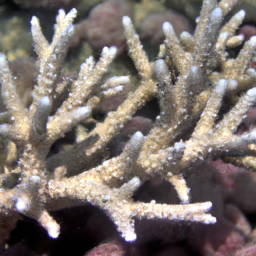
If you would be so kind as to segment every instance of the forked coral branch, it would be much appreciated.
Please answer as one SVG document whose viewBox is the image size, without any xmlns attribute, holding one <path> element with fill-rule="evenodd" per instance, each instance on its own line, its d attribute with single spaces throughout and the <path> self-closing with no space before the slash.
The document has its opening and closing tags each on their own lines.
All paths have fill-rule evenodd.
<svg viewBox="0 0 256 256">
<path fill-rule="evenodd" d="M 223 156 L 238 159 L 245 156 L 254 157 L 255 151 L 250 144 L 255 144 L 255 130 L 240 136 L 234 134 L 248 111 L 256 101 L 255 82 L 256 72 L 248 67 L 256 47 L 256 40 L 253 36 L 244 46 L 236 58 L 232 59 L 226 49 L 242 44 L 243 38 L 235 35 L 235 31 L 242 22 L 245 13 L 241 10 L 222 27 L 223 18 L 237 1 L 223 0 L 218 3 L 214 0 L 205 0 L 194 36 L 184 31 L 178 40 L 171 24 L 166 21 L 163 25 L 166 40 L 160 48 L 158 59 L 153 62 L 149 61 L 129 16 L 122 19 L 130 55 L 138 72 L 140 81 L 137 87 L 118 108 L 115 112 L 109 112 L 106 119 L 85 135 L 85 139 L 76 143 L 73 147 L 48 158 L 49 151 L 54 142 L 80 123 L 90 117 L 94 108 L 104 100 L 120 93 L 123 85 L 129 82 L 129 76 L 113 77 L 103 82 L 100 94 L 95 92 L 115 57 L 116 47 L 104 47 L 97 63 L 91 56 L 81 66 L 77 79 L 72 82 L 68 96 L 60 103 L 65 86 L 59 78 L 74 28 L 72 24 L 77 11 L 73 9 L 67 14 L 61 9 L 56 20 L 55 31 L 51 45 L 45 39 L 37 18 L 33 17 L 31 21 L 31 29 L 35 50 L 38 56 L 39 75 L 33 93 L 33 101 L 29 109 L 24 107 L 16 91 L 8 61 L 4 54 L 0 53 L 0 81 L 2 85 L 2 97 L 7 110 L 3 115 L 0 133 L 4 138 L 15 143 L 19 153 L 17 168 L 1 173 L 0 212 L 1 216 L 14 214 L 18 212 L 35 219 L 48 231 L 49 236 L 56 238 L 61 231 L 58 223 L 50 216 L 49 212 L 68 207 L 89 203 L 98 207 L 105 211 L 126 241 L 135 241 L 134 218 L 163 219 L 199 222 L 207 224 L 215 224 L 216 218 L 206 212 L 211 209 L 212 203 L 208 202 L 190 204 L 190 192 L 183 174 L 193 170 L 200 161 L 206 160 L 208 156 Z M 99 157 L 113 138 L 141 107 L 154 97 L 159 98 L 160 112 L 150 133 L 145 138 L 139 130 L 133 135 L 120 155 L 102 162 Z M 141 183 L 153 177 L 160 177 L 170 182 L 175 188 L 182 203 L 178 205 L 159 204 L 153 201 L 149 203 L 135 202 L 132 197 Z M 246 91 L 234 106 L 221 120 L 217 119 L 224 95 Z M 178 139 L 189 129 L 194 129 L 191 137 L 184 142 Z"/>
</svg>

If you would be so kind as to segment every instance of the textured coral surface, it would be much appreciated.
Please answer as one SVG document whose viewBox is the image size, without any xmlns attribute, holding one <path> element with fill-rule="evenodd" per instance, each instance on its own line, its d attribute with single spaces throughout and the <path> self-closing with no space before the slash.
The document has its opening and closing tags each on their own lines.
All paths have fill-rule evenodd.
<svg viewBox="0 0 256 256">
<path fill-rule="evenodd" d="M 249 1 L 230 0 L 174 1 L 145 0 L 141 1 L 118 0 L 94 1 L 42 1 L 16 0 L 0 2 L 1 26 L 0 49 L 0 81 L 1 87 L 0 126 L 0 249 L 3 255 L 136 255 L 170 255 L 185 256 L 194 255 L 235 256 L 256 255 L 256 205 L 255 201 L 256 187 L 256 130 L 255 126 L 256 86 L 255 55 L 256 47 L 255 25 L 248 9 L 241 10 Z M 31 14 L 35 14 L 30 21 L 34 53 L 32 55 L 29 33 L 23 25 L 14 31 L 11 26 L 19 20 L 24 24 Z M 57 6 L 65 7 L 67 11 L 60 9 L 56 17 L 56 25 L 52 24 Z"/>
</svg>

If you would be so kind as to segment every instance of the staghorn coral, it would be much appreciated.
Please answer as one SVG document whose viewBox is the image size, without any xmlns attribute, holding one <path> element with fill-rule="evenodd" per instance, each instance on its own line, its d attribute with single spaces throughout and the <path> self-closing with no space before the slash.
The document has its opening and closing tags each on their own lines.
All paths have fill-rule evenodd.
<svg viewBox="0 0 256 256">
<path fill-rule="evenodd" d="M 195 203 L 191 204 L 190 191 L 183 176 L 194 171 L 198 164 L 211 156 L 225 156 L 226 161 L 237 162 L 242 165 L 249 165 L 254 169 L 255 161 L 255 129 L 238 136 L 235 132 L 256 100 L 256 91 L 254 87 L 256 72 L 249 66 L 256 47 L 256 38 L 252 37 L 244 46 L 236 58 L 231 58 L 226 49 L 238 46 L 243 43 L 243 36 L 234 34 L 244 19 L 245 12 L 241 11 L 235 15 L 222 27 L 223 18 L 237 1 L 224 0 L 220 1 L 205 0 L 194 36 L 186 32 L 181 33 L 180 40 L 175 35 L 172 25 L 166 22 L 162 25 L 166 40 L 161 46 L 157 61 L 149 62 L 129 17 L 123 17 L 123 24 L 130 56 L 134 62 L 140 78 L 135 90 L 130 92 L 127 98 L 115 112 L 109 112 L 106 118 L 90 132 L 83 131 L 75 146 L 49 158 L 48 154 L 53 143 L 78 124 L 89 118 L 93 110 L 106 99 L 118 94 L 122 91 L 122 85 L 129 82 L 129 77 L 125 76 L 108 78 L 101 86 L 103 77 L 114 58 L 116 51 L 115 47 L 104 47 L 98 63 L 90 56 L 82 65 L 77 79 L 70 84 L 65 80 L 59 79 L 66 53 L 74 32 L 72 24 L 76 12 L 73 8 L 67 15 L 60 9 L 55 28 L 55 33 L 51 44 L 44 38 L 37 17 L 31 19 L 31 30 L 38 59 L 39 73 L 36 86 L 33 91 L 33 101 L 29 109 L 24 107 L 15 89 L 15 82 L 11 75 L 8 62 L 4 54 L 0 54 L 0 80 L 2 84 L 2 96 L 7 112 L 1 115 L 0 135 L 14 142 L 18 156 L 16 168 L 11 169 L 6 165 L 0 179 L 2 189 L 0 193 L 1 219 L 7 219 L 5 223 L 0 222 L 0 228 L 8 235 L 20 213 L 36 220 L 47 230 L 50 237 L 56 238 L 61 231 L 59 225 L 49 213 L 63 208 L 90 203 L 104 210 L 115 224 L 122 237 L 127 241 L 135 241 L 134 218 L 159 219 L 200 222 L 207 224 L 215 224 L 216 218 L 206 213 L 212 206 L 211 202 Z M 134 114 L 153 97 L 159 98 L 160 114 L 149 134 L 145 138 L 139 130 L 133 135 L 119 156 L 103 161 L 101 155 L 112 140 L 131 119 Z M 153 177 L 160 177 L 174 185 L 182 204 L 178 205 L 159 204 L 153 200 L 149 203 L 134 201 L 132 196 L 141 183 Z M 241 96 L 230 102 L 234 106 L 229 110 L 224 108 L 220 114 L 224 94 L 229 99 L 238 92 Z M 189 128 L 194 131 L 184 142 L 180 139 Z M 6 237 L 2 237 L 2 245 Z M 13 222 L 6 226 L 7 221 Z"/>
</svg>

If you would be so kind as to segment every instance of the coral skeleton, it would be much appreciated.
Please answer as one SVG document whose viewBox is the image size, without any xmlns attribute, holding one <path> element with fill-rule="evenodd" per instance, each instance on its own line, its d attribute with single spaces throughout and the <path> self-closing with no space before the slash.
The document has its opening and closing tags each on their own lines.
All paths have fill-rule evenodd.
<svg viewBox="0 0 256 256">
<path fill-rule="evenodd" d="M 104 120 L 98 123 L 94 129 L 80 137 L 72 147 L 56 155 L 48 156 L 51 146 L 66 133 L 90 117 L 94 108 L 103 101 L 122 92 L 124 84 L 129 83 L 129 76 L 113 77 L 103 81 L 106 73 L 116 54 L 116 47 L 104 47 L 97 63 L 93 57 L 89 57 L 81 66 L 77 79 L 70 84 L 60 79 L 62 68 L 68 48 L 74 32 L 73 22 L 77 11 L 73 9 L 67 14 L 61 9 L 56 19 L 55 32 L 50 45 L 43 34 L 38 19 L 34 16 L 31 21 L 31 31 L 38 60 L 39 74 L 32 94 L 33 101 L 29 108 L 25 108 L 15 88 L 15 80 L 12 76 L 7 58 L 4 54 L 0 53 L 0 81 L 2 85 L 2 96 L 7 112 L 1 114 L 0 136 L 14 143 L 10 150 L 17 150 L 17 166 L 13 170 L 6 163 L 0 176 L 0 214 L 5 223 L 0 222 L 1 240 L 7 237 L 12 225 L 5 224 L 18 221 L 19 213 L 37 220 L 47 231 L 50 237 L 57 238 L 61 231 L 59 225 L 48 212 L 89 203 L 103 210 L 115 224 L 121 236 L 127 241 L 136 241 L 134 222 L 136 218 L 157 219 L 164 219 L 212 224 L 216 223 L 216 218 L 208 213 L 212 206 L 212 202 L 191 203 L 190 190 L 187 185 L 185 177 L 210 156 L 224 157 L 228 161 L 255 168 L 255 144 L 256 138 L 255 129 L 240 136 L 235 133 L 249 110 L 256 102 L 256 71 L 249 66 L 256 49 L 256 37 L 252 37 L 243 47 L 235 59 L 231 57 L 227 49 L 241 45 L 244 37 L 235 34 L 245 15 L 245 11 L 240 11 L 222 26 L 224 17 L 237 1 L 225 0 L 204 0 L 200 17 L 194 35 L 184 31 L 179 38 L 175 35 L 172 25 L 166 21 L 162 26 L 166 39 L 161 46 L 157 60 L 150 62 L 129 17 L 123 17 L 123 25 L 130 56 L 138 72 L 139 83 L 135 90 L 130 92 L 126 100 L 113 112 L 109 112 Z M 153 98 L 158 98 L 160 111 L 150 132 L 145 138 L 139 130 L 133 135 L 119 156 L 102 160 L 101 156 L 107 146 L 138 110 Z M 179 205 L 158 204 L 153 200 L 149 203 L 134 201 L 132 196 L 141 184 L 153 177 L 159 177 L 168 181 L 173 185 L 181 201 Z M 220 112 L 224 96 L 231 101 L 231 95 L 238 95 L 230 110 Z M 193 129 L 190 138 L 183 141 L 181 137 L 189 129 Z"/>
</svg>

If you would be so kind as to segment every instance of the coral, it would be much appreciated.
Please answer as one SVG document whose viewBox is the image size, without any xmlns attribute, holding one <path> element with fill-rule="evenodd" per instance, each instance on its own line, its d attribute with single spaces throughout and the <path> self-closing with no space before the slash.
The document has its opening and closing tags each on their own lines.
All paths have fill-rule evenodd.
<svg viewBox="0 0 256 256">
<path fill-rule="evenodd" d="M 244 25 L 244 27 L 243 25 L 239 31 L 239 35 L 240 34 L 244 36 L 244 40 L 247 41 L 251 38 L 251 37 L 256 35 L 256 30 L 255 26 L 251 25 Z"/>
<path fill-rule="evenodd" d="M 83 21 L 76 25 L 76 31 L 73 38 L 71 43 L 71 47 L 74 47 L 80 44 L 82 40 L 87 40 L 93 48 L 97 50 L 101 50 L 105 46 L 110 46 L 114 45 L 117 47 L 118 53 L 122 52 L 125 48 L 125 38 L 123 33 L 123 29 L 121 23 L 123 15 L 133 16 L 133 12 L 130 4 L 122 0 L 108 0 L 101 4 L 96 6 L 90 13 L 89 18 Z"/>
<path fill-rule="evenodd" d="M 99 256 L 103 255 L 108 256 L 121 256 L 123 255 L 123 251 L 121 246 L 113 242 L 112 243 L 104 244 L 101 245 L 95 248 L 91 251 L 86 254 L 85 256 Z"/>
<path fill-rule="evenodd" d="M 157 60 L 150 62 L 135 31 L 131 19 L 127 16 L 123 17 L 123 28 L 130 55 L 138 74 L 133 87 L 116 111 L 109 111 L 102 122 L 95 122 L 95 127 L 90 130 L 81 125 L 92 120 L 93 112 L 101 104 L 114 96 L 122 94 L 124 84 L 130 83 L 129 76 L 104 77 L 117 52 L 116 46 L 104 47 L 98 62 L 91 56 L 82 64 L 77 79 L 64 79 L 61 73 L 67 51 L 75 31 L 72 24 L 77 12 L 74 8 L 67 14 L 61 9 L 56 19 L 55 31 L 51 44 L 45 39 L 36 16 L 31 19 L 31 29 L 35 50 L 38 56 L 37 64 L 38 70 L 37 84 L 32 91 L 32 103 L 27 109 L 16 90 L 15 80 L 11 73 L 10 66 L 5 55 L 0 53 L 0 79 L 2 86 L 2 98 L 7 111 L 1 114 L 0 133 L 9 144 L 8 153 L 16 159 L 17 165 L 13 167 L 7 160 L 0 175 L 0 213 L 2 221 L 0 227 L 6 234 L 1 241 L 2 248 L 10 231 L 21 214 L 38 221 L 51 238 L 57 238 L 61 232 L 59 224 L 52 213 L 58 210 L 88 204 L 98 207 L 108 215 L 125 241 L 131 242 L 136 240 L 135 219 L 150 219 L 162 221 L 185 222 L 197 223 L 199 228 L 188 233 L 188 240 L 192 247 L 204 254 L 227 255 L 245 244 L 245 238 L 251 232 L 242 214 L 233 206 L 223 206 L 223 193 L 212 181 L 211 175 L 214 171 L 204 162 L 210 157 L 221 157 L 230 162 L 255 169 L 255 129 L 249 130 L 241 134 L 235 133 L 256 101 L 256 88 L 254 88 L 256 72 L 250 65 L 256 49 L 256 36 L 247 41 L 237 56 L 232 57 L 227 49 L 239 46 L 244 42 L 244 36 L 234 34 L 243 21 L 245 14 L 243 10 L 234 15 L 227 23 L 222 26 L 223 18 L 237 2 L 236 0 L 204 0 L 200 16 L 194 35 L 184 31 L 178 39 L 171 24 L 167 21 L 162 26 L 166 38 L 160 49 Z M 161 203 L 156 200 L 145 202 L 133 199 L 134 194 L 143 182 L 149 180 L 153 183 L 165 182 L 172 184 L 182 204 L 173 204 Z M 158 98 L 160 113 L 153 124 L 142 117 L 132 117 L 152 98 Z M 76 132 L 76 140 L 72 146 L 57 154 L 52 154 L 51 149 L 53 144 L 74 128 Z M 119 155 L 113 157 L 106 154 L 106 149 L 123 129 L 119 143 L 125 143 L 128 135 L 132 135 Z M 166 250 L 185 255 L 185 251 L 178 246 Z M 213 206 L 212 215 L 207 213 Z M 136 123 L 135 127 L 131 127 L 130 123 Z M 179 235 L 184 238 L 184 231 Z M 146 132 L 144 137 L 140 130 Z"/>
<path fill-rule="evenodd" d="M 185 15 L 192 20 L 195 21 L 199 15 L 201 6 L 203 0 L 164 0 L 163 3 L 169 8 L 177 11 Z M 245 20 L 246 23 L 254 23 L 255 25 L 255 16 L 256 4 L 255 0 L 239 0 L 239 4 L 230 8 L 230 14 L 227 16 L 231 16 L 233 15 L 237 12 L 242 9 L 246 11 L 246 15 Z M 232 3 L 232 0 L 229 2 Z"/>
<path fill-rule="evenodd" d="M 176 34 L 179 36 L 183 31 L 186 31 L 191 32 L 191 30 L 189 22 L 186 18 L 181 15 L 174 12 L 174 11 L 169 10 L 162 13 L 158 13 L 152 14 L 148 16 L 142 21 L 141 28 L 141 37 L 144 38 L 149 38 L 153 41 L 158 44 L 162 42 L 164 40 L 164 36 L 163 32 L 161 28 L 162 24 L 166 21 L 172 23 Z"/>
</svg>

